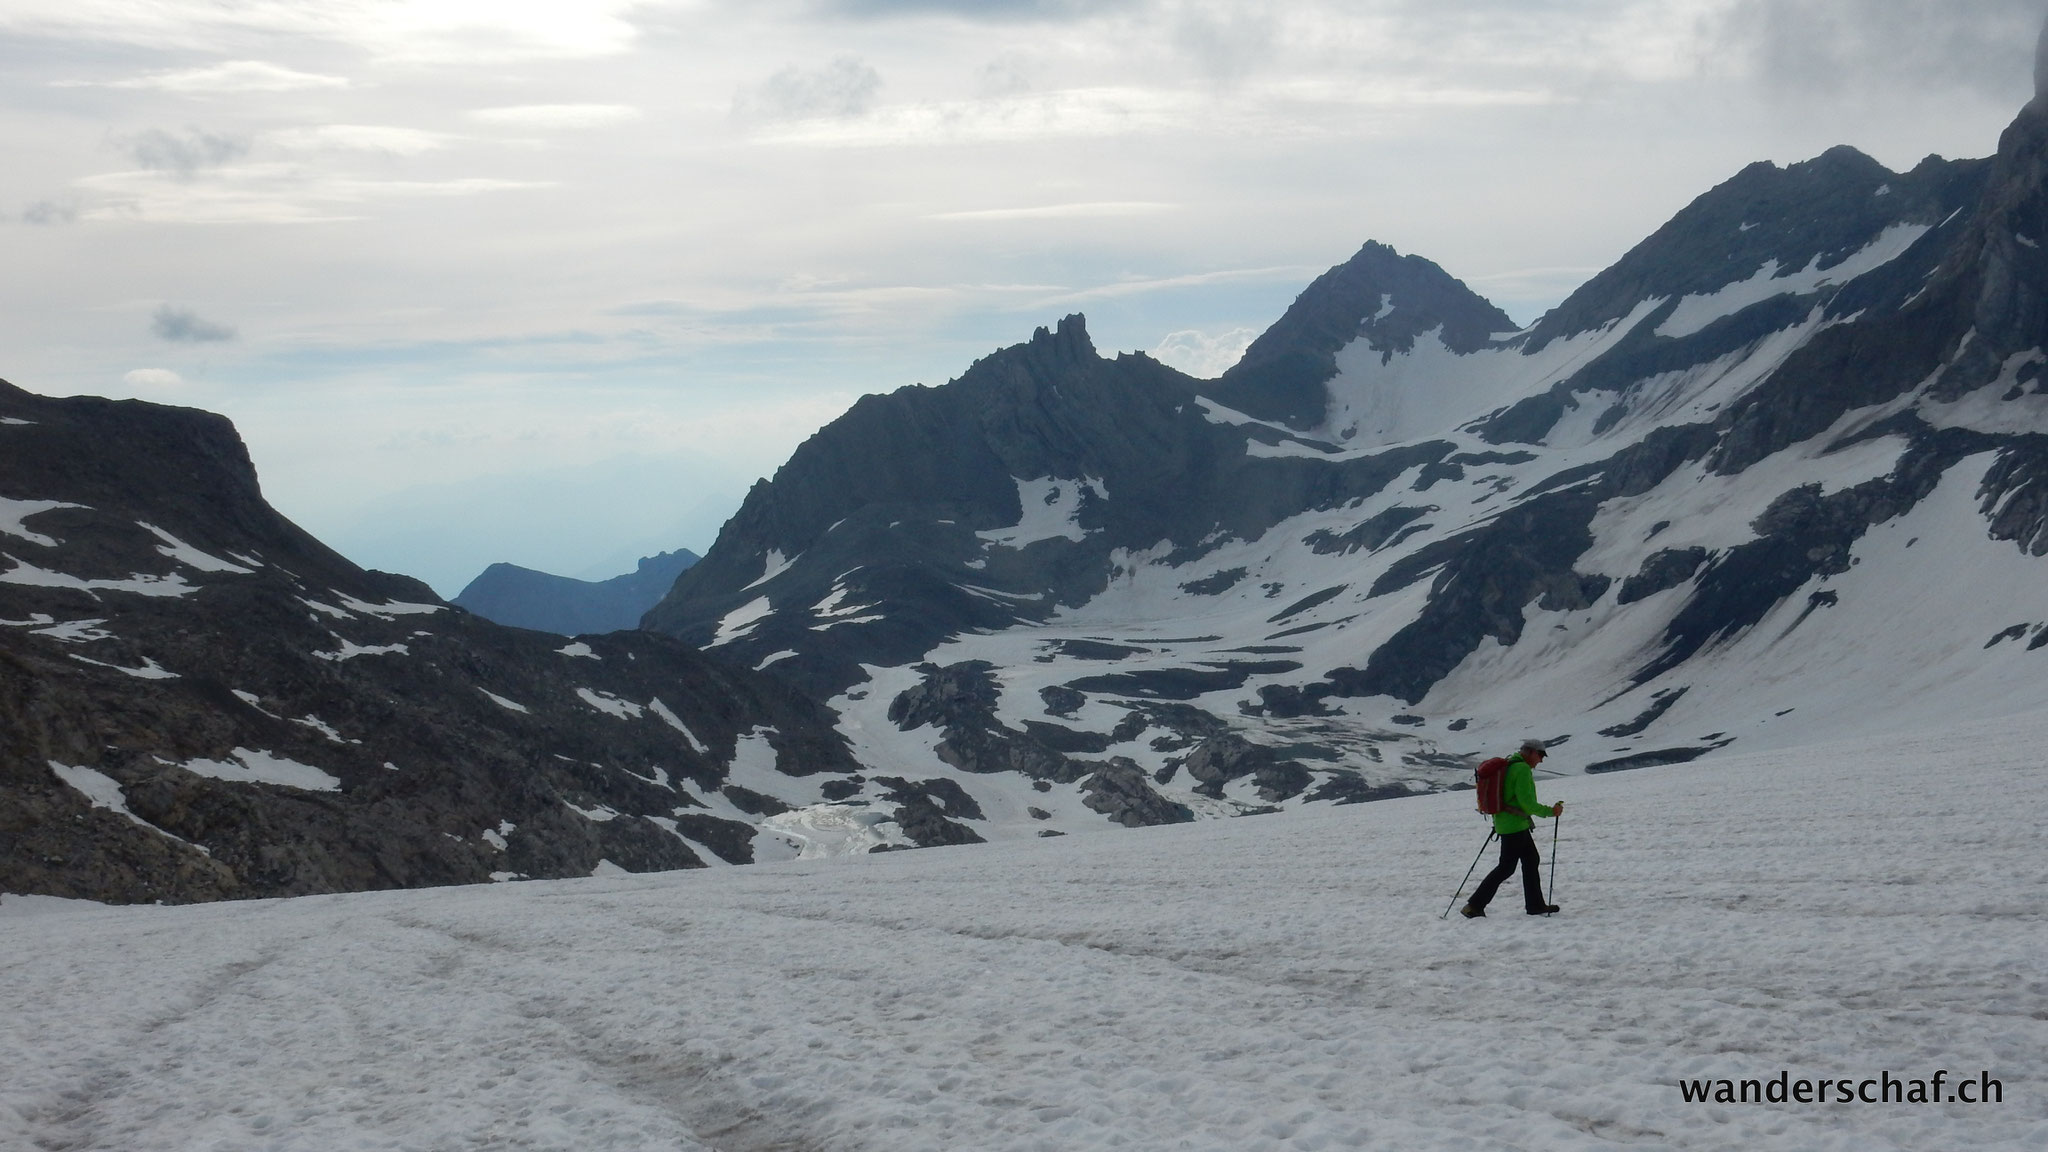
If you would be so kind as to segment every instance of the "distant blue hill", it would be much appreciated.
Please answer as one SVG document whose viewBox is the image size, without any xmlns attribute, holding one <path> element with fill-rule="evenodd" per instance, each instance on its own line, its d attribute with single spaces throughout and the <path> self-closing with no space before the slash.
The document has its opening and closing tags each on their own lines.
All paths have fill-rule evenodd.
<svg viewBox="0 0 2048 1152">
<path fill-rule="evenodd" d="M 634 572 L 601 581 L 587 581 L 541 572 L 508 563 L 492 564 L 451 601 L 480 616 L 500 624 L 572 636 L 637 628 L 643 614 L 665 596 L 679 573 L 697 563 L 700 557 L 685 548 L 640 559 Z"/>
</svg>

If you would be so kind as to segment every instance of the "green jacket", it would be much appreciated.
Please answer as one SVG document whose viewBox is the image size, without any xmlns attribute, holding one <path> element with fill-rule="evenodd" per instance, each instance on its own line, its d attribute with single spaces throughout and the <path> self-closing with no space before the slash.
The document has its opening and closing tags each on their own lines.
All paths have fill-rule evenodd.
<svg viewBox="0 0 2048 1152">
<path fill-rule="evenodd" d="M 1518 753 L 1509 759 L 1502 781 L 1502 810 L 1492 816 L 1496 832 L 1504 836 L 1509 834 L 1531 830 L 1533 826 L 1532 816 L 1554 817 L 1554 809 L 1538 802 L 1531 768 L 1523 756 Z"/>
</svg>

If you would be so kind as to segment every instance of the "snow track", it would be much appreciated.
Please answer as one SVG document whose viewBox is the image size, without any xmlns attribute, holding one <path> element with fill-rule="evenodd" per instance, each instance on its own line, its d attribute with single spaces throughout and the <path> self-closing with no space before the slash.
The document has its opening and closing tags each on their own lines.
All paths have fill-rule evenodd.
<svg viewBox="0 0 2048 1152">
<path fill-rule="evenodd" d="M 1567 798 L 1557 918 L 1522 917 L 1510 892 L 1482 922 L 1436 919 L 1484 832 L 1460 794 L 1086 837 L 703 872 L 176 908 L 99 909 L 0 920 L 0 1147 L 442 1148 L 989 1149 L 1880 1149 L 2037 1148 L 2048 1144 L 2048 927 L 2035 813 L 2048 803 L 2048 776 L 2037 766 L 2048 714 L 2015 723 L 1543 783 L 1545 798 Z M 1927 1076 L 2000 1078 L 2002 1104 L 1717 1106 L 1681 1102 L 1678 1078 Z"/>
</svg>

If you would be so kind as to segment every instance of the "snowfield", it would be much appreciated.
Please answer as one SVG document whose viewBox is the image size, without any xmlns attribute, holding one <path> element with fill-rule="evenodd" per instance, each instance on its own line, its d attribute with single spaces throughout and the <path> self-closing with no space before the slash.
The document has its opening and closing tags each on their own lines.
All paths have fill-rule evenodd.
<svg viewBox="0 0 2048 1152">
<path fill-rule="evenodd" d="M 1523 917 L 1510 889 L 1485 920 L 1437 919 L 1485 833 L 1462 793 L 1092 836 L 707 871 L 174 908 L 107 909 L 8 896 L 0 906 L 0 1146 L 11 1149 L 688 1149 L 751 1150 L 1172 1149 L 2036 1149 L 2048 1146 L 2048 858 L 2041 850 L 2048 713 L 2013 721 L 1539 783 L 1545 799 L 1566 799 L 1555 918 Z M 1713 1105 L 1683 1102 L 1678 1079 L 1919 1077 L 2000 1080 L 2002 1103 Z"/>
</svg>

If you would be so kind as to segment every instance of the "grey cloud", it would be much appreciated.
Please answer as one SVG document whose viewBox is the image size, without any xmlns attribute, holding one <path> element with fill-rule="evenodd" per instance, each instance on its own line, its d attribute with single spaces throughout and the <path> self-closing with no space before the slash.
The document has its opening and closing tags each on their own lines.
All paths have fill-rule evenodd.
<svg viewBox="0 0 2048 1152">
<path fill-rule="evenodd" d="M 250 143 L 245 139 L 211 133 L 195 128 L 187 128 L 181 136 L 161 129 L 152 129 L 140 134 L 130 142 L 130 151 L 137 163 L 145 169 L 166 171 L 181 179 L 189 179 L 201 169 L 225 165 L 249 152 Z"/>
<path fill-rule="evenodd" d="M 28 205 L 20 216 L 25 223 L 42 226 L 62 225 L 76 222 L 80 210 L 76 203 L 44 199 Z"/>
<path fill-rule="evenodd" d="M 1034 86 L 1027 66 L 1019 57 L 1005 56 L 985 63 L 977 75 L 979 93 L 986 97 L 1000 97 L 1017 95 L 1031 91 Z"/>
<path fill-rule="evenodd" d="M 1938 91 L 1967 91 L 1994 98 L 2024 98 L 2037 37 L 2048 5 L 2039 0 L 1738 0 L 1721 19 L 1716 45 L 1738 54 L 1770 87 L 1783 91 L 1851 97 L 1874 93 L 1914 94 Z"/>
<path fill-rule="evenodd" d="M 2044 21 L 2043 27 L 2036 44 L 2033 76 L 2034 80 L 2036 101 L 2048 100 L 2048 21 Z"/>
<path fill-rule="evenodd" d="M 199 343 L 228 341 L 236 338 L 236 331 L 231 327 L 203 319 L 193 311 L 165 304 L 158 307 L 152 317 L 151 330 L 157 338 L 176 343 Z"/>
<path fill-rule="evenodd" d="M 865 62 L 851 56 L 841 57 L 820 69 L 807 70 L 792 66 L 783 69 L 758 86 L 735 96 L 733 108 L 735 115 L 765 119 L 792 119 L 858 116 L 869 109 L 883 82 L 879 73 Z"/>
<path fill-rule="evenodd" d="M 1173 40 L 1213 81 L 1226 82 L 1240 79 L 1274 54 L 1278 19 L 1269 7 L 1211 3 L 1186 6 L 1178 16 Z"/>
</svg>

